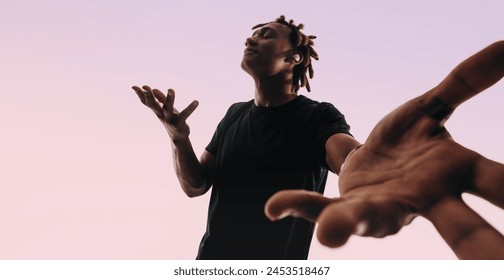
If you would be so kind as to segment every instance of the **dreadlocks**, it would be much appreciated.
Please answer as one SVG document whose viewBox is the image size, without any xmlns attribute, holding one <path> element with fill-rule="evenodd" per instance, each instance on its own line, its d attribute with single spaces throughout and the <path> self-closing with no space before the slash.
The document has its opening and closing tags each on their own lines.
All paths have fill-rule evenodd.
<svg viewBox="0 0 504 280">
<path fill-rule="evenodd" d="M 319 58 L 317 53 L 313 48 L 314 44 L 313 40 L 317 37 L 312 35 L 307 36 L 300 31 L 304 26 L 303 24 L 295 25 L 293 20 L 286 21 L 285 16 L 282 15 L 274 21 L 274 22 L 286 25 L 291 29 L 290 38 L 291 43 L 294 47 L 294 49 L 300 52 L 304 58 L 302 62 L 294 67 L 293 72 L 292 89 L 295 94 L 302 87 L 306 87 L 307 91 L 310 92 L 310 85 L 306 73 L 308 72 L 310 80 L 312 79 L 314 73 L 311 58 L 318 60 Z M 253 27 L 252 30 L 262 27 L 270 23 L 271 22 L 259 24 Z"/>
</svg>

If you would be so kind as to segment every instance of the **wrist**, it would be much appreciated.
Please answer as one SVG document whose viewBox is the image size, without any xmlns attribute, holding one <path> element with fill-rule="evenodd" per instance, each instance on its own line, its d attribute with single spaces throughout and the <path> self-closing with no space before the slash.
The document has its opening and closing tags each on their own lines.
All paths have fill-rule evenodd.
<svg viewBox="0 0 504 280">
<path fill-rule="evenodd" d="M 177 147 L 180 146 L 184 146 L 191 143 L 190 142 L 188 135 L 184 137 L 170 137 L 172 145 Z"/>
</svg>

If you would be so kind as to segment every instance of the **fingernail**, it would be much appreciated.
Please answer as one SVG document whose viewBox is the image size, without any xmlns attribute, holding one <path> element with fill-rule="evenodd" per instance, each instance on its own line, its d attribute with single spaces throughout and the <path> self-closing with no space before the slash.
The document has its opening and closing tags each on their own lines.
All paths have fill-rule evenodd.
<svg viewBox="0 0 504 280">
<path fill-rule="evenodd" d="M 367 231 L 367 223 L 363 222 L 359 222 L 361 223 L 358 223 L 355 229 L 354 235 L 355 234 L 361 236 L 363 236 Z"/>
</svg>

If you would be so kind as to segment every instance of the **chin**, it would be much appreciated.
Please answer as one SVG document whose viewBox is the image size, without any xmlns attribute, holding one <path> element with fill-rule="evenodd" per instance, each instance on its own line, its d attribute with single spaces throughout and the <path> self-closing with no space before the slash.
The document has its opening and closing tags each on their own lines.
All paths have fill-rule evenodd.
<svg viewBox="0 0 504 280">
<path fill-rule="evenodd" d="M 251 68 L 249 64 L 248 63 L 245 58 L 244 58 L 241 63 L 241 68 L 247 73 L 251 75 L 253 74 L 251 73 L 253 73 Z"/>
</svg>

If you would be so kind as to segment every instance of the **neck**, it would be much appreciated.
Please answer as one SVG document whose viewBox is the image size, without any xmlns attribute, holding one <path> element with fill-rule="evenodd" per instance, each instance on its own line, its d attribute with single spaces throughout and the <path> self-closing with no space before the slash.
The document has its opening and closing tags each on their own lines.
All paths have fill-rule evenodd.
<svg viewBox="0 0 504 280">
<path fill-rule="evenodd" d="M 290 80 L 285 81 L 285 77 L 277 78 L 279 77 L 266 77 L 268 78 L 255 79 L 255 105 L 261 107 L 274 107 L 282 105 L 292 100 L 297 97 L 297 94 L 292 92 L 292 86 Z"/>
</svg>

